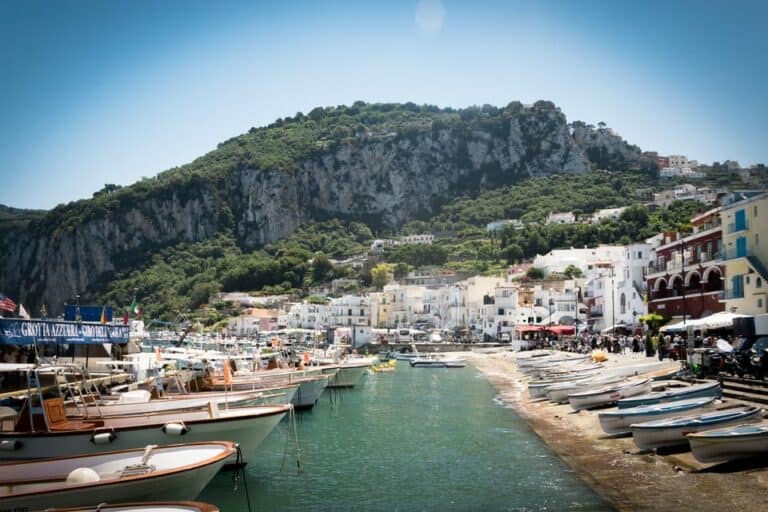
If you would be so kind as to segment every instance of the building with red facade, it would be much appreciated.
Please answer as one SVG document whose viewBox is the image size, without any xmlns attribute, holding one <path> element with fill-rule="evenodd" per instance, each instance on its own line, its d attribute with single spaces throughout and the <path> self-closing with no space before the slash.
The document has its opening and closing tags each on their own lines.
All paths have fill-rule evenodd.
<svg viewBox="0 0 768 512">
<path fill-rule="evenodd" d="M 661 244 L 655 250 L 655 258 L 648 270 L 646 281 L 648 297 L 648 313 L 655 313 L 672 318 L 700 318 L 724 310 L 724 303 L 720 301 L 724 283 L 725 269 L 722 256 L 722 233 L 720 219 L 720 208 L 716 208 L 691 219 L 694 233 L 686 235 L 678 233 L 664 233 Z"/>
</svg>

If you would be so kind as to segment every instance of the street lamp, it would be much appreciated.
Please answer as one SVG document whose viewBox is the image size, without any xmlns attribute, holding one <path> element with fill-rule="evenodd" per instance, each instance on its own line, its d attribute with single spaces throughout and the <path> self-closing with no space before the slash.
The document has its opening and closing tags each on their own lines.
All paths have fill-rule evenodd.
<svg viewBox="0 0 768 512">
<path fill-rule="evenodd" d="M 550 288 L 548 297 L 549 297 L 548 301 L 549 315 L 549 325 L 551 326 L 553 322 L 552 321 L 552 307 L 554 304 L 554 300 L 552 297 L 552 288 Z"/>
<path fill-rule="evenodd" d="M 574 301 L 575 305 L 574 314 L 574 326 L 575 330 L 576 330 L 578 326 L 578 322 L 579 306 L 578 307 L 579 297 L 580 287 L 576 286 L 574 288 Z"/>
<path fill-rule="evenodd" d="M 612 263 L 610 269 L 611 289 L 612 301 L 611 305 L 612 321 L 612 333 L 615 338 L 616 321 L 615 323 L 615 297 L 614 274 L 614 268 Z"/>
</svg>

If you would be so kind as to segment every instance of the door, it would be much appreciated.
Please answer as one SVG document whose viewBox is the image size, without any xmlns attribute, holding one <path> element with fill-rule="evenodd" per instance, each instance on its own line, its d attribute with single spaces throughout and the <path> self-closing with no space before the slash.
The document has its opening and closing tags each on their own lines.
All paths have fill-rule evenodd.
<svg viewBox="0 0 768 512">
<path fill-rule="evenodd" d="M 740 237 L 736 239 L 736 257 L 747 257 L 747 242 L 746 237 Z"/>
</svg>

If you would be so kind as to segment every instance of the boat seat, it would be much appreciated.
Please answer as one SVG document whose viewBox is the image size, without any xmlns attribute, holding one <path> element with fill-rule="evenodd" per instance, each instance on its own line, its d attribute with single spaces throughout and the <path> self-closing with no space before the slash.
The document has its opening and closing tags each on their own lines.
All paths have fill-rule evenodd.
<svg viewBox="0 0 768 512">
<path fill-rule="evenodd" d="M 87 421 L 75 420 L 71 420 L 67 418 L 62 398 L 53 398 L 44 400 L 44 405 L 49 424 L 50 431 L 71 430 L 90 430 L 103 426 L 103 421 L 99 420 L 91 420 Z"/>
</svg>

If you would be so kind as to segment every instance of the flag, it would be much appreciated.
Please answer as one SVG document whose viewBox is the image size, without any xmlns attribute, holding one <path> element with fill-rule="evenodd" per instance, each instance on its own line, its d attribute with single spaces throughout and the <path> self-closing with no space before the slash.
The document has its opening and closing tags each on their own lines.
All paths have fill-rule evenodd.
<svg viewBox="0 0 768 512">
<path fill-rule="evenodd" d="M 224 361 L 224 380 L 226 385 L 231 385 L 232 383 L 232 379 L 230 362 L 229 358 Z"/>
<path fill-rule="evenodd" d="M 100 318 L 100 323 L 102 324 L 106 324 L 107 322 L 106 306 L 103 306 Z"/>
<path fill-rule="evenodd" d="M 142 312 L 141 307 L 137 304 L 136 299 L 135 297 L 134 297 L 129 309 L 130 313 L 134 315 L 135 316 L 140 316 Z"/>
<path fill-rule="evenodd" d="M 19 310 L 18 315 L 22 318 L 29 320 L 31 318 L 29 314 L 26 310 L 23 305 L 19 305 Z"/>
<path fill-rule="evenodd" d="M 0 310 L 5 311 L 10 313 L 14 313 L 17 307 L 17 305 L 11 298 L 7 296 L 0 292 Z"/>
</svg>

